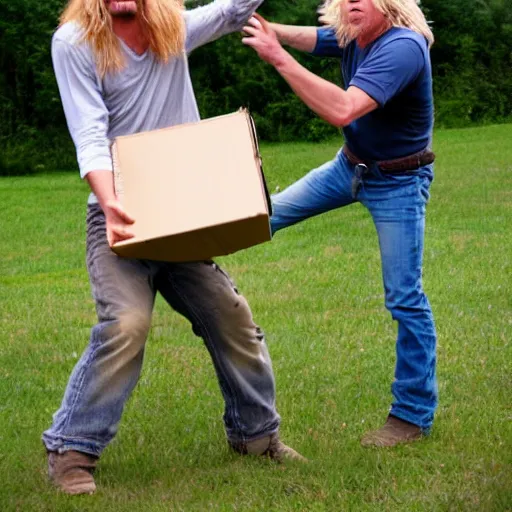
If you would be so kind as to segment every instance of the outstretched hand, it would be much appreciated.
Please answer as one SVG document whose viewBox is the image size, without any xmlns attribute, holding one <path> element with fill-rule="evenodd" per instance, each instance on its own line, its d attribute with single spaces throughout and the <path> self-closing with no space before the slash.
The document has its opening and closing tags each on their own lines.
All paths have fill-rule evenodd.
<svg viewBox="0 0 512 512">
<path fill-rule="evenodd" d="M 286 53 L 279 42 L 276 34 L 269 24 L 261 15 L 255 13 L 248 21 L 247 25 L 243 28 L 243 32 L 248 36 L 242 39 L 243 44 L 252 47 L 258 54 L 261 59 L 276 67 L 282 60 Z"/>
</svg>

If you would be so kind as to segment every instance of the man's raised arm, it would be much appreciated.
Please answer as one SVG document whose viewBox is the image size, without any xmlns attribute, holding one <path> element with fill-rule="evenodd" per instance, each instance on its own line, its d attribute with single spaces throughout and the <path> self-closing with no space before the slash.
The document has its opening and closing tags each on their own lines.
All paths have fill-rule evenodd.
<svg viewBox="0 0 512 512">
<path fill-rule="evenodd" d="M 301 26 L 287 25 L 275 23 L 269 23 L 270 27 L 276 34 L 280 43 L 291 47 L 300 51 L 311 53 L 315 48 L 317 41 L 317 27 L 311 26 Z"/>
<path fill-rule="evenodd" d="M 215 0 L 208 4 L 185 11 L 186 31 L 186 50 L 188 54 L 196 48 L 230 33 L 241 31 L 246 22 L 256 10 L 263 2 L 263 0 Z"/>
</svg>

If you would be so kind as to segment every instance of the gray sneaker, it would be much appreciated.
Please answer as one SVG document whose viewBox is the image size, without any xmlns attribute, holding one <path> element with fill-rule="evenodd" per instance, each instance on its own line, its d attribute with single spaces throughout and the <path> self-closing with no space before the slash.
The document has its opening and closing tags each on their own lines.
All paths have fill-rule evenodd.
<svg viewBox="0 0 512 512">
<path fill-rule="evenodd" d="M 292 460 L 307 462 L 307 459 L 294 450 L 283 443 L 279 438 L 279 433 L 275 433 L 268 436 L 252 441 L 244 443 L 235 443 L 229 442 L 230 447 L 235 451 L 243 455 L 254 455 L 267 457 L 278 462 L 284 462 Z"/>
<path fill-rule="evenodd" d="M 97 458 L 85 453 L 70 450 L 62 453 L 51 451 L 47 451 L 48 461 L 48 474 L 51 481 L 58 489 L 67 494 L 91 494 L 95 492 L 96 488 L 93 476 L 93 472 L 96 466 Z"/>
<path fill-rule="evenodd" d="M 411 442 L 419 439 L 424 436 L 420 427 L 411 423 L 402 420 L 396 417 L 389 415 L 385 424 L 380 429 L 369 432 L 363 436 L 360 443 L 364 446 L 387 447 L 392 447 L 398 444 Z"/>
</svg>

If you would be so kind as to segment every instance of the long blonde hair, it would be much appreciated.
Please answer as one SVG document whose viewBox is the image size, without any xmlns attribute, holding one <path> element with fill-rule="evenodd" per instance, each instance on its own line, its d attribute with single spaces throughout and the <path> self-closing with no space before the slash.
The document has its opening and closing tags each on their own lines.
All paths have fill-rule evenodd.
<svg viewBox="0 0 512 512">
<path fill-rule="evenodd" d="M 427 40 L 430 47 L 434 41 L 434 37 L 425 17 L 416 0 L 371 0 L 379 11 L 384 14 L 387 19 L 393 27 L 398 27 L 407 28 L 423 35 Z M 341 47 L 347 46 L 353 38 L 350 28 L 344 22 L 341 10 L 341 4 L 347 0 L 326 0 L 319 11 L 323 22 L 335 28 L 338 41 Z"/>
<path fill-rule="evenodd" d="M 108 73 L 121 70 L 125 64 L 118 39 L 114 33 L 112 23 L 112 18 L 108 10 L 105 0 L 69 0 L 60 18 L 61 25 L 67 22 L 76 22 L 83 30 L 83 40 L 87 41 L 91 46 L 95 55 L 98 72 L 101 77 Z M 185 29 L 183 15 L 183 0 L 136 0 L 141 23 L 145 34 L 148 38 L 149 48 L 161 61 L 166 62 L 172 57 L 180 54 L 184 49 Z"/>
</svg>

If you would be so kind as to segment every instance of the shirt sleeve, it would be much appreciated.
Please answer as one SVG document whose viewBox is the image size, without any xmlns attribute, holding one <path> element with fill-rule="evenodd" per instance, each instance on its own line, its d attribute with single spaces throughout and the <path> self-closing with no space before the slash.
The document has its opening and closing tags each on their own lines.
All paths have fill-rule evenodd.
<svg viewBox="0 0 512 512">
<path fill-rule="evenodd" d="M 112 162 L 108 132 L 109 114 L 103 100 L 92 62 L 88 59 L 86 54 L 77 47 L 64 41 L 53 39 L 52 44 L 52 57 L 54 69 L 69 131 L 75 145 L 77 153 L 77 159 L 82 179 L 90 172 L 96 170 L 112 170 Z"/>
<path fill-rule="evenodd" d="M 351 80 L 349 86 L 354 86 L 364 91 L 370 96 L 382 107 L 391 99 L 399 93 L 408 85 L 415 80 L 425 65 L 426 59 L 423 51 L 418 42 L 408 38 L 396 39 L 381 47 L 365 59 Z"/>
<path fill-rule="evenodd" d="M 342 57 L 343 53 L 343 49 L 340 47 L 336 37 L 334 28 L 330 27 L 323 27 L 317 29 L 317 41 L 314 49 L 310 54 L 321 57 Z"/>
<path fill-rule="evenodd" d="M 185 12 L 186 32 L 186 41 L 185 45 L 187 53 L 189 53 L 198 47 L 215 40 L 227 34 L 241 30 L 246 22 L 261 4 L 264 0 L 216 0 L 208 4 Z"/>
</svg>

